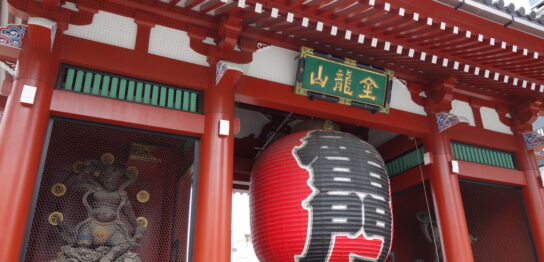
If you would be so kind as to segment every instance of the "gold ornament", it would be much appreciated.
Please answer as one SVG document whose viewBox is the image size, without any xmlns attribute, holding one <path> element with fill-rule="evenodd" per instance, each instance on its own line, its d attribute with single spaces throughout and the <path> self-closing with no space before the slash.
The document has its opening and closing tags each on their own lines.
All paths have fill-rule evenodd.
<svg viewBox="0 0 544 262">
<path fill-rule="evenodd" d="M 101 156 L 101 162 L 104 164 L 110 165 L 114 163 L 115 161 L 115 156 L 114 158 L 113 154 L 109 153 L 106 153 Z"/>
<path fill-rule="evenodd" d="M 58 184 L 54 184 L 51 188 L 51 191 L 54 196 L 58 197 L 62 196 L 67 192 L 67 188 L 64 184 L 60 183 L 56 183 Z"/>
<path fill-rule="evenodd" d="M 150 198 L 150 194 L 149 192 L 145 190 L 142 190 L 137 193 L 136 197 L 139 203 L 144 203 L 148 202 Z"/>
<path fill-rule="evenodd" d="M 323 129 L 326 130 L 335 130 L 335 126 L 334 122 L 333 122 L 330 120 L 325 120 L 323 124 Z"/>
<path fill-rule="evenodd" d="M 56 226 L 63 222 L 64 218 L 63 214 L 61 212 L 55 211 L 56 212 L 52 212 L 48 217 L 48 222 L 52 225 Z"/>
<path fill-rule="evenodd" d="M 80 174 L 84 169 L 86 165 L 85 164 L 83 161 L 78 161 L 72 164 L 72 171 L 77 174 Z"/>
<path fill-rule="evenodd" d="M 93 227 L 92 235 L 95 242 L 100 245 L 106 244 L 112 233 L 111 227 L 107 226 L 97 225 L 95 225 L 94 229 Z"/>
<path fill-rule="evenodd" d="M 147 218 L 143 217 L 140 217 L 136 218 L 136 220 L 138 227 L 142 227 L 146 228 L 148 226 L 148 222 Z"/>
</svg>

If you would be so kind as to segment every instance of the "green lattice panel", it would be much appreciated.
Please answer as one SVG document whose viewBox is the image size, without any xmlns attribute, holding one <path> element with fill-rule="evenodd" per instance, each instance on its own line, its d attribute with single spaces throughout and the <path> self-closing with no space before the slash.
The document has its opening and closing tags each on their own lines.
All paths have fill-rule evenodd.
<svg viewBox="0 0 544 262">
<path fill-rule="evenodd" d="M 415 167 L 423 163 L 423 159 L 424 149 L 422 146 L 405 153 L 391 160 L 386 163 L 386 167 L 388 171 L 389 176 L 393 176 L 399 174 Z"/>
<path fill-rule="evenodd" d="M 152 82 L 104 72 L 72 66 L 67 65 L 63 65 L 61 72 L 61 77 L 57 87 L 60 89 L 96 96 L 106 97 L 119 100 L 172 109 L 197 113 L 201 113 L 201 92 L 196 91 L 183 88 L 179 88 Z"/>
<path fill-rule="evenodd" d="M 453 155 L 455 159 L 465 161 L 477 163 L 487 165 L 500 167 L 505 168 L 513 169 L 517 169 L 513 153 L 501 151 L 493 149 L 482 147 L 466 144 L 456 142 L 452 142 L 451 145 Z"/>
</svg>

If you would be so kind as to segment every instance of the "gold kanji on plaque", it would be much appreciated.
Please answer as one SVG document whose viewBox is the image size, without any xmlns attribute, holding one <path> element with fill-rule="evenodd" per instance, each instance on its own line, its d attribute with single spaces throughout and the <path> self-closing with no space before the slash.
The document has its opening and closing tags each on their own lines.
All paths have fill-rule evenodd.
<svg viewBox="0 0 544 262">
<path fill-rule="evenodd" d="M 311 72 L 310 77 L 310 84 L 317 84 L 324 88 L 328 80 L 328 76 L 323 76 L 323 66 L 321 65 L 319 65 L 318 69 L 317 76 L 315 76 L 315 72 Z"/>
<path fill-rule="evenodd" d="M 376 97 L 372 95 L 375 88 L 379 88 L 379 87 L 376 83 L 371 77 L 368 77 L 360 81 L 360 84 L 362 84 L 362 90 L 363 88 L 362 94 L 359 94 L 359 98 L 365 99 L 376 100 Z"/>
</svg>

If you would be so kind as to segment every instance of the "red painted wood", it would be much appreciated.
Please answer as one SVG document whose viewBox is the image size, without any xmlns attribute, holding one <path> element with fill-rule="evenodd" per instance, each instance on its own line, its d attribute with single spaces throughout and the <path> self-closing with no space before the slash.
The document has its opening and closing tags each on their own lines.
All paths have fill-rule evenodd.
<svg viewBox="0 0 544 262">
<path fill-rule="evenodd" d="M 7 97 L 10 94 L 13 87 L 13 78 L 9 73 L 5 72 L 5 76 L 4 80 L 1 84 L 0 89 L 0 96 L 5 96 L 5 99 L 7 99 Z"/>
<path fill-rule="evenodd" d="M 383 10 L 384 2 L 378 1 L 372 8 L 366 3 L 358 3 L 343 10 L 352 1 L 312 1 L 304 3 L 299 1 L 290 4 L 289 1 L 264 1 L 264 13 L 256 16 L 251 7 L 256 1 L 249 0 L 247 9 L 239 13 L 248 16 L 244 23 L 255 23 L 258 29 L 246 29 L 246 33 L 253 30 L 258 32 L 241 35 L 252 36 L 252 40 L 267 42 L 293 42 L 297 50 L 301 44 L 311 46 L 316 40 L 320 42 L 318 46 L 324 51 L 357 59 L 354 54 L 366 54 L 363 58 L 366 63 L 387 67 L 408 75 L 413 74 L 409 71 L 425 71 L 428 75 L 441 74 L 455 74 L 462 82 L 487 89 L 504 91 L 519 95 L 530 96 L 531 90 L 517 88 L 478 76 L 467 74 L 449 68 L 441 68 L 440 63 L 434 65 L 428 61 L 423 62 L 416 58 L 407 58 L 405 54 L 397 55 L 368 47 L 368 42 L 362 45 L 355 44 L 353 40 L 346 40 L 340 37 L 347 29 L 355 33 L 363 33 L 369 36 L 376 36 L 393 44 L 402 44 L 405 49 L 412 48 L 433 53 L 439 56 L 482 68 L 489 67 L 494 71 L 523 79 L 543 82 L 544 65 L 519 51 L 514 55 L 510 50 L 515 43 L 521 50 L 526 47 L 531 51 L 544 52 L 533 36 L 508 28 L 503 28 L 499 25 L 478 17 L 429 0 L 415 4 L 405 0 L 392 1 L 390 13 Z M 217 38 L 218 20 L 200 12 L 215 9 L 231 13 L 232 3 L 226 4 L 217 1 L 205 2 L 203 10 L 192 10 L 201 0 L 189 1 L 185 8 L 158 1 L 136 2 L 127 0 L 97 2 L 86 2 L 77 4 L 92 11 L 97 8 L 131 17 L 135 13 L 148 12 L 153 15 L 146 20 L 186 31 L 203 30 L 207 36 Z M 294 28 L 281 21 L 269 18 L 269 10 L 273 7 L 279 8 L 281 14 L 288 11 L 294 14 L 296 19 L 293 24 L 300 24 L 301 17 L 309 17 L 312 21 L 321 20 L 326 24 L 323 32 L 315 32 L 311 29 L 299 26 Z M 462 54 L 458 52 L 462 46 L 489 46 L 478 42 L 476 35 L 481 34 L 485 36 L 484 42 L 488 42 L 490 37 L 509 43 L 507 49 L 503 49 L 497 44 L 488 50 L 492 54 L 481 54 L 481 50 L 464 49 Z M 421 37 L 422 33 L 436 32 L 437 20 L 431 28 L 426 25 L 426 18 L 434 15 L 437 10 L 449 14 L 445 20 L 447 26 L 446 31 L 440 31 Z M 29 0 L 10 0 L 19 12 L 41 13 L 39 4 L 31 0 L 27 8 L 24 4 Z M 288 27 L 290 32 L 284 31 L 282 35 L 268 34 L 262 29 L 273 24 L 278 31 Z M 331 24 L 339 25 L 337 36 L 330 37 L 329 32 Z M 405 17 L 394 18 L 400 7 L 405 9 Z M 417 12 L 421 18 L 416 22 L 410 18 Z M 459 35 L 451 32 L 454 25 L 459 26 Z M 462 37 L 466 31 L 471 31 L 473 37 L 467 38 Z M 283 36 L 293 34 L 299 37 L 295 39 L 287 39 Z M 522 70 L 510 65 L 521 63 L 524 65 Z M 312 36 L 306 40 L 300 38 L 307 33 Z M 353 14 L 352 16 L 337 15 L 340 13 Z M 76 14 L 69 19 L 80 19 Z M 324 48 L 327 43 L 335 48 Z M 372 57 L 374 61 L 366 61 L 367 57 Z M 516 43 L 520 39 L 531 40 Z M 47 15 L 64 16 L 56 13 Z M 392 21 L 401 21 L 395 25 Z M 483 55 L 480 59 L 476 59 L 479 55 Z M 311 23 L 310 28 L 316 25 Z M 423 79 L 423 74 L 418 78 Z"/>
<path fill-rule="evenodd" d="M 398 110 L 391 109 L 389 114 L 373 114 L 368 111 L 320 100 L 309 101 L 307 97 L 294 94 L 293 87 L 251 77 L 244 76 L 238 85 L 236 93 L 236 101 L 300 114 L 318 117 L 335 121 L 385 130 L 398 133 L 417 136 L 421 136 L 429 132 L 429 124 L 426 117 Z"/>
<path fill-rule="evenodd" d="M 446 57 L 451 61 L 455 60 L 465 63 L 462 59 L 471 60 L 471 54 L 463 58 L 457 57 L 451 57 L 449 49 L 457 44 L 464 44 L 479 43 L 474 30 L 471 31 L 473 37 L 466 39 L 460 36 L 466 32 L 462 27 L 459 34 L 455 34 L 451 33 L 453 26 L 450 22 L 447 25 L 447 33 L 442 33 L 442 37 L 438 37 L 433 39 L 425 38 L 417 38 L 419 42 L 405 42 L 397 37 L 400 33 L 404 34 L 408 29 L 417 31 L 421 30 L 424 31 L 429 28 L 425 23 L 425 15 L 435 12 L 425 13 L 419 12 L 420 18 L 418 22 L 414 22 L 406 27 L 398 25 L 395 29 L 383 33 L 376 28 L 386 21 L 389 14 L 385 14 L 381 8 L 384 3 L 378 2 L 375 7 L 364 11 L 363 23 L 351 24 L 347 21 L 333 20 L 321 17 L 317 18 L 317 14 L 321 9 L 309 8 L 302 11 L 296 8 L 274 4 L 274 6 L 279 6 L 279 10 L 285 10 L 293 13 L 297 16 L 316 16 L 316 19 L 322 20 L 325 24 L 324 33 L 315 32 L 301 27 L 299 32 L 295 35 L 302 35 L 313 40 L 319 40 L 321 44 L 326 43 L 336 47 L 340 46 L 345 48 L 347 44 L 350 49 L 360 49 L 365 45 L 352 46 L 350 42 L 338 37 L 333 39 L 327 36 L 329 29 L 329 24 L 333 24 L 340 25 L 339 34 L 348 29 L 354 32 L 361 32 L 372 36 L 376 35 L 382 39 L 389 40 L 394 44 L 398 43 L 402 44 L 405 48 L 412 47 L 418 50 L 428 51 L 432 51 L 440 57 Z M 509 50 L 505 50 L 495 45 L 493 49 L 505 58 L 518 60 L 527 58 L 518 54 L 511 56 L 512 54 Z M 408 64 L 400 64 L 413 68 L 418 64 L 422 66 L 416 57 Z M 411 17 L 415 12 L 406 7 L 406 18 Z M 471 65 L 483 68 L 483 64 L 478 64 L 478 61 L 471 61 Z M 402 56 L 395 56 L 394 63 L 398 64 Z M 445 69 L 453 74 L 460 74 L 450 68 Z M 504 75 L 505 72 L 500 68 L 492 68 Z M 368 25 L 375 25 L 374 27 L 366 28 L 364 22 L 368 20 Z M 351 21 L 361 21 L 356 14 Z M 259 18 L 253 21 L 259 26 Z M 423 66 L 429 70 L 429 64 Z M 376 50 L 370 52 L 375 56 Z M 392 36 L 396 39 L 386 39 Z M 270 19 L 267 17 L 262 17 L 262 19 Z M 384 58 L 381 54 L 377 57 Z M 480 62 L 485 64 L 487 60 Z M 434 3 L 436 6 L 441 4 Z M 345 29 L 342 25 L 346 25 Z M 508 74 L 512 75 L 512 71 Z M 494 66 L 490 64 L 488 66 Z"/>
<path fill-rule="evenodd" d="M 16 62 L 18 55 L 19 57 L 20 49 L 10 47 L 6 46 L 0 45 L 0 60 L 15 62 Z"/>
<path fill-rule="evenodd" d="M 381 155 L 385 162 L 387 162 L 400 155 L 415 149 L 417 144 L 418 148 L 422 147 L 420 139 L 416 139 L 416 142 L 408 137 L 403 135 L 399 135 L 380 146 L 377 149 Z"/>
<path fill-rule="evenodd" d="M 459 164 L 459 168 L 460 172 L 458 175 L 459 177 L 464 178 L 486 182 L 497 183 L 516 186 L 526 186 L 527 182 L 523 171 L 509 169 L 485 165 L 476 163 L 468 162 L 457 160 Z"/>
<path fill-rule="evenodd" d="M 488 147 L 499 150 L 505 151 L 514 152 L 518 150 L 519 146 L 518 142 L 514 136 L 506 134 L 496 132 L 480 128 L 473 127 L 468 125 L 461 125 L 459 126 L 455 126 L 445 131 L 448 135 L 451 140 L 455 141 L 474 145 L 479 146 Z"/>
<path fill-rule="evenodd" d="M 64 35 L 62 48 L 60 52 L 60 58 L 63 63 L 66 63 L 103 71 L 136 77 L 152 81 L 183 87 L 202 90 L 207 88 L 207 67 L 184 62 L 122 48 L 112 46 L 70 36 Z"/>
<path fill-rule="evenodd" d="M 146 23 L 138 23 L 135 50 L 146 53 L 148 52 L 150 36 L 150 30 L 152 26 Z"/>
<path fill-rule="evenodd" d="M 7 96 L 0 95 L 0 112 L 3 113 L 3 112 L 5 109 L 5 108 L 7 101 Z"/>
<path fill-rule="evenodd" d="M 234 138 L 233 134 L 234 110 L 234 88 L 243 73 L 235 70 L 227 70 L 220 82 L 216 86 L 211 69 L 208 75 L 210 80 L 210 87 L 205 93 L 204 109 L 205 115 L 205 132 L 201 139 L 200 171 L 198 183 L 194 243 L 193 262 L 230 262 L 231 248 L 231 217 L 232 195 Z M 230 134 L 226 136 L 219 136 L 219 123 L 221 119 L 230 121 Z"/>
<path fill-rule="evenodd" d="M 59 116 L 118 125 L 128 126 L 137 128 L 191 136 L 201 136 L 204 132 L 204 116 L 200 114 L 191 113 L 175 110 L 156 107 L 147 105 L 132 103 L 111 99 L 81 94 L 73 92 L 58 90 L 54 90 L 51 105 L 52 114 Z M 179 124 L 181 123 L 192 123 L 190 124 Z"/>
<path fill-rule="evenodd" d="M 452 7 L 440 3 L 432 0 L 424 0 L 415 2 L 410 0 L 392 0 L 390 4 L 413 10 L 423 15 L 423 17 L 440 14 L 440 19 L 450 25 L 457 25 L 462 29 L 466 29 L 471 31 L 474 33 L 481 33 L 489 37 L 493 37 L 496 39 L 504 39 L 510 43 L 520 46 L 525 46 L 534 50 L 543 50 L 544 48 L 538 44 L 540 40 L 536 37 L 511 28 L 506 28 L 502 25 L 465 12 L 461 10 L 456 10 Z"/>
<path fill-rule="evenodd" d="M 424 138 L 425 148 L 431 153 L 432 159 L 432 163 L 429 167 L 429 179 L 433 194 L 433 200 L 439 224 L 443 252 L 446 261 L 457 261 L 470 262 L 474 261 L 470 244 L 469 236 L 459 185 L 458 177 L 451 173 L 450 161 L 452 160 L 451 150 L 449 147 L 449 140 L 445 134 L 438 132 L 436 121 L 434 115 L 428 119 L 431 123 L 432 129 L 432 133 Z"/>
<path fill-rule="evenodd" d="M 481 105 L 471 102 L 470 104 L 473 114 L 475 122 L 475 126 L 478 128 L 482 128 L 483 130 L 483 122 L 481 114 Z"/>
<path fill-rule="evenodd" d="M 426 166 L 422 166 L 421 171 L 419 167 L 415 167 L 397 175 L 391 178 L 391 190 L 392 194 L 395 193 L 400 192 L 404 190 L 423 183 L 424 181 L 428 181 L 429 177 L 428 169 Z M 422 173 L 423 174 L 423 182 L 422 180 Z"/>
<path fill-rule="evenodd" d="M 522 134 L 515 134 L 519 146 L 519 150 L 516 154 L 516 159 L 520 169 L 524 171 L 527 182 L 526 186 L 522 188 L 522 193 L 524 198 L 527 215 L 531 228 L 534 244 L 540 261 L 544 259 L 544 223 L 541 222 L 544 221 L 544 199 L 542 193 L 542 188 L 539 183 L 540 172 L 534 154 L 534 150 L 526 150 L 524 140 Z"/>
<path fill-rule="evenodd" d="M 58 59 L 51 52 L 51 31 L 47 28 L 31 24 L 28 29 L 24 47 L 19 58 L 19 77 L 14 83 L 14 87 L 7 103 L 3 118 L 0 124 L 0 179 L 3 188 L 0 192 L 0 223 L 0 260 L 4 262 L 14 262 L 19 261 L 27 224 L 36 181 L 41 160 L 43 146 L 49 118 L 49 107 L 58 69 Z M 34 105 L 23 105 L 19 101 L 24 84 L 38 87 Z"/>
<path fill-rule="evenodd" d="M 66 8 L 50 7 L 53 6 L 58 6 L 60 0 L 50 0 L 42 1 L 12 0 L 8 1 L 10 13 L 22 19 L 25 25 L 29 17 L 43 17 L 55 21 L 57 21 L 59 29 L 66 29 L 68 24 L 81 25 L 86 25 L 92 22 L 93 15 L 97 12 L 98 4 L 94 1 L 78 1 L 78 11 L 74 11 Z"/>
<path fill-rule="evenodd" d="M 233 173 L 234 173 L 233 178 L 235 181 L 250 182 L 250 178 L 252 167 L 253 169 L 254 160 L 250 158 L 240 157 L 234 157 L 234 165 L 233 163 L 234 168 Z"/>
</svg>

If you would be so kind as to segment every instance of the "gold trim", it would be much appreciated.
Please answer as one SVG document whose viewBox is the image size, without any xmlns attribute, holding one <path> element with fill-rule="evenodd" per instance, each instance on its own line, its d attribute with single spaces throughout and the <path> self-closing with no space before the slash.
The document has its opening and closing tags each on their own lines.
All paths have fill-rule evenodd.
<svg viewBox="0 0 544 262">
<path fill-rule="evenodd" d="M 84 169 L 86 165 L 85 164 L 83 161 L 77 161 L 72 164 L 72 171 L 77 174 L 80 174 Z"/>
<path fill-rule="evenodd" d="M 345 63 L 348 65 L 355 66 L 356 68 L 357 64 L 357 61 L 353 59 L 345 58 Z"/>
<path fill-rule="evenodd" d="M 382 113 L 388 114 L 390 109 L 390 104 L 386 104 L 386 106 L 381 108 L 379 112 Z"/>
<path fill-rule="evenodd" d="M 147 218 L 143 217 L 139 217 L 137 218 L 136 219 L 137 225 L 140 227 L 144 227 L 144 228 L 148 227 L 148 223 L 149 225 Z"/>
<path fill-rule="evenodd" d="M 343 63 L 332 60 L 317 56 L 313 55 L 307 55 L 313 57 L 315 57 L 314 58 L 329 62 L 334 63 L 348 67 L 350 67 L 361 71 L 365 71 L 371 73 L 383 76 L 388 76 L 386 72 L 391 70 L 385 70 L 385 72 L 383 73 L 372 71 L 368 69 L 355 66 L 345 63 L 345 62 Z"/>
<path fill-rule="evenodd" d="M 303 95 L 307 95 L 307 93 L 308 91 L 316 93 L 333 97 L 338 98 L 339 98 L 339 101 L 336 103 L 341 104 L 351 106 L 351 101 L 352 101 L 363 104 L 380 108 L 384 107 L 386 106 L 375 105 L 377 104 L 372 104 L 360 101 L 354 99 L 344 98 L 346 97 L 335 96 L 328 93 L 321 92 L 311 89 L 304 88 L 300 88 L 301 92 L 300 94 L 297 89 L 296 92 L 297 90 L 296 94 Z M 387 96 L 384 96 L 383 102 L 386 103 L 385 98 Z"/>
<path fill-rule="evenodd" d="M 385 68 L 383 73 L 377 72 L 357 65 L 357 60 L 352 59 L 348 58 L 344 58 L 344 62 L 340 62 L 325 58 L 320 56 L 314 55 L 314 49 L 307 47 L 301 47 L 300 58 L 307 59 L 308 56 L 317 59 L 328 62 L 335 63 L 342 66 L 350 67 L 359 71 L 363 71 L 372 74 L 385 77 L 385 91 L 380 105 L 378 105 L 340 96 L 336 96 L 328 93 L 320 92 L 315 90 L 302 87 L 302 82 L 295 82 L 295 94 L 300 95 L 308 96 L 308 92 L 313 92 L 329 96 L 337 97 L 340 100 L 336 103 L 345 105 L 350 106 L 352 101 L 374 107 L 378 107 L 380 113 L 389 113 L 390 109 L 390 105 L 387 100 L 387 97 L 392 90 L 392 83 L 390 87 L 389 85 L 390 81 L 392 81 L 394 77 L 394 71 L 386 69 Z M 304 67 L 299 67 L 298 70 L 302 72 L 304 71 Z"/>
<path fill-rule="evenodd" d="M 304 88 L 302 88 L 302 84 L 301 83 L 297 83 L 296 87 L 295 88 L 295 93 L 299 95 L 307 96 L 307 92 L 308 90 Z"/>
<path fill-rule="evenodd" d="M 56 211 L 51 213 L 50 214 L 48 217 L 48 221 L 50 225 L 56 226 L 63 222 L 64 218 L 63 214 L 60 212 Z"/>
<path fill-rule="evenodd" d="M 307 47 L 301 47 L 300 56 L 301 58 L 305 58 L 308 55 L 313 55 L 314 49 Z"/>
<path fill-rule="evenodd" d="M 334 122 L 330 120 L 325 120 L 323 124 L 323 129 L 326 130 L 335 130 Z"/>
<path fill-rule="evenodd" d="M 390 70 L 387 70 L 386 68 L 385 73 L 386 75 L 390 77 L 391 78 L 387 80 L 393 80 L 394 76 L 394 71 Z"/>
<path fill-rule="evenodd" d="M 115 158 L 112 153 L 104 153 L 101 157 L 101 162 L 104 164 L 111 165 L 115 162 Z"/>
<path fill-rule="evenodd" d="M 63 196 L 67 191 L 67 187 L 63 184 L 61 183 L 56 183 L 58 184 L 54 184 L 51 188 L 51 192 L 54 196 L 59 197 Z"/>
<path fill-rule="evenodd" d="M 148 191 L 144 190 L 140 190 L 136 195 L 137 200 L 141 203 L 145 203 L 149 201 L 150 197 L 150 193 Z"/>
</svg>

